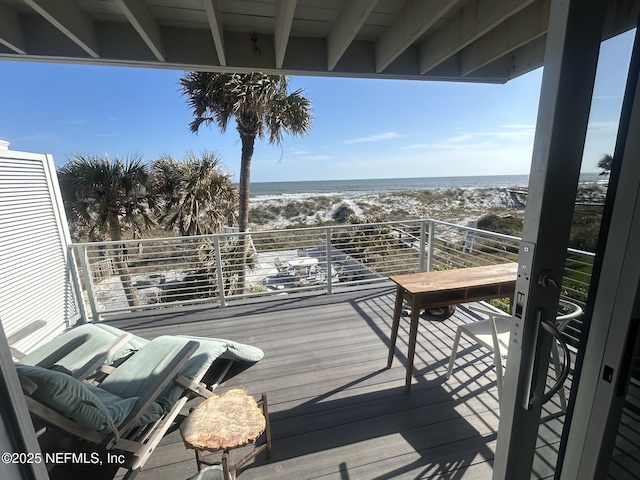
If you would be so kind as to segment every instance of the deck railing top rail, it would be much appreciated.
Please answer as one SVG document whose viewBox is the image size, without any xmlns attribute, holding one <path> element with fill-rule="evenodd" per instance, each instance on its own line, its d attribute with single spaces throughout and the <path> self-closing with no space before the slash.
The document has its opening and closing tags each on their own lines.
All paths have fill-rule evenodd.
<svg viewBox="0 0 640 480">
<path fill-rule="evenodd" d="M 152 238 L 71 244 L 71 249 L 77 265 L 73 272 L 95 321 L 110 315 L 133 310 L 206 303 L 216 303 L 224 306 L 228 301 L 258 295 L 281 295 L 301 291 L 331 292 L 338 287 L 362 288 L 366 284 L 387 281 L 389 276 L 420 271 L 467 267 L 517 261 L 520 238 L 437 220 L 400 221 L 248 232 L 228 232 L 187 237 Z M 585 298 L 590 279 L 593 254 L 571 249 L 567 258 L 567 275 L 563 284 L 563 294 L 578 300 Z M 247 245 L 246 259 L 242 260 L 239 250 L 243 244 Z"/>
</svg>

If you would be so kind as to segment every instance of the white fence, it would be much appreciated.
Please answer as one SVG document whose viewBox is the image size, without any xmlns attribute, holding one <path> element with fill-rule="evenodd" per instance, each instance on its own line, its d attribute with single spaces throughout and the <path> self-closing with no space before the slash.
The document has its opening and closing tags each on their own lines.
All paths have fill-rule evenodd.
<svg viewBox="0 0 640 480">
<path fill-rule="evenodd" d="M 70 239 L 52 156 L 0 149 L 0 319 L 6 335 L 10 336 L 37 320 L 46 320 L 46 325 L 17 344 L 16 348 L 21 351 L 28 352 L 57 335 L 75 323 L 80 317 L 74 289 L 69 274 L 68 246 Z"/>
</svg>

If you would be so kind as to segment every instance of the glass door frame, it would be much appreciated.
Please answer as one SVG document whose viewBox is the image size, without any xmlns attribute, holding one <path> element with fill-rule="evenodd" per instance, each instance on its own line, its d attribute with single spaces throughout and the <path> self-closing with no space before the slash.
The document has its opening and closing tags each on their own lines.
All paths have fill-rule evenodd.
<svg viewBox="0 0 640 480">
<path fill-rule="evenodd" d="M 567 0 L 551 2 L 541 90 L 522 243 L 518 260 L 519 268 L 514 299 L 514 316 L 501 405 L 501 412 L 493 474 L 495 480 L 531 477 L 542 407 L 538 400 L 544 396 L 552 339 L 541 327 L 542 323 L 554 320 L 559 298 L 586 136 L 606 7 L 606 0 Z"/>
<path fill-rule="evenodd" d="M 638 327 L 640 316 L 640 161 L 640 138 L 637 134 L 640 130 L 640 36 L 637 29 L 619 129 L 611 180 L 615 189 L 610 216 L 610 224 L 603 253 L 602 263 L 595 288 L 589 335 L 584 348 L 580 380 L 576 393 L 570 425 L 565 427 L 563 442 L 565 460 L 561 470 L 560 479 L 606 478 L 630 379 L 631 363 L 638 346 Z"/>
</svg>

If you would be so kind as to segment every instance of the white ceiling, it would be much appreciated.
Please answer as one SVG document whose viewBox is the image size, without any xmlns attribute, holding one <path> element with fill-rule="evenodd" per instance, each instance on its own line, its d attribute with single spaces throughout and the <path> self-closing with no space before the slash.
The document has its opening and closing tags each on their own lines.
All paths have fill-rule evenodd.
<svg viewBox="0 0 640 480">
<path fill-rule="evenodd" d="M 486 82 L 503 82 L 542 66 L 550 0 L 0 0 L 0 59 L 142 66 L 165 68 L 243 72 L 259 70 L 269 73 Z M 640 0 L 610 0 L 606 18 L 605 38 L 635 27 L 640 9 Z"/>
</svg>

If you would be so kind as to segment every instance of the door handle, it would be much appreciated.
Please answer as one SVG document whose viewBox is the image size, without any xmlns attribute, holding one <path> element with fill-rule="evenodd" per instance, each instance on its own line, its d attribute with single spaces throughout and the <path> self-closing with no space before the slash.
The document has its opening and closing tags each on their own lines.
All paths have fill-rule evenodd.
<svg viewBox="0 0 640 480">
<path fill-rule="evenodd" d="M 547 333 L 551 334 L 560 346 L 563 352 L 563 364 L 561 372 L 553 386 L 545 393 L 538 395 L 534 389 L 532 389 L 533 393 L 529 401 L 530 405 L 537 406 L 541 406 L 549 401 L 559 390 L 564 384 L 568 376 L 570 369 L 570 352 L 565 340 L 562 337 L 561 333 L 554 324 L 547 320 L 540 323 L 540 325 Z"/>
<path fill-rule="evenodd" d="M 524 395 L 523 400 L 523 407 L 527 410 L 534 406 L 540 406 L 548 402 L 562 387 L 568 376 L 570 368 L 570 353 L 567 345 L 560 332 L 555 325 L 555 317 L 551 320 L 544 319 L 544 310 L 538 310 L 536 313 L 536 327 L 534 337 L 533 354 L 530 358 L 528 368 L 527 390 Z M 562 369 L 555 383 L 548 392 L 541 394 L 537 393 L 537 387 L 536 383 L 537 373 L 537 344 L 540 333 L 540 329 L 552 335 L 554 340 L 558 342 L 563 352 L 563 364 Z"/>
</svg>

